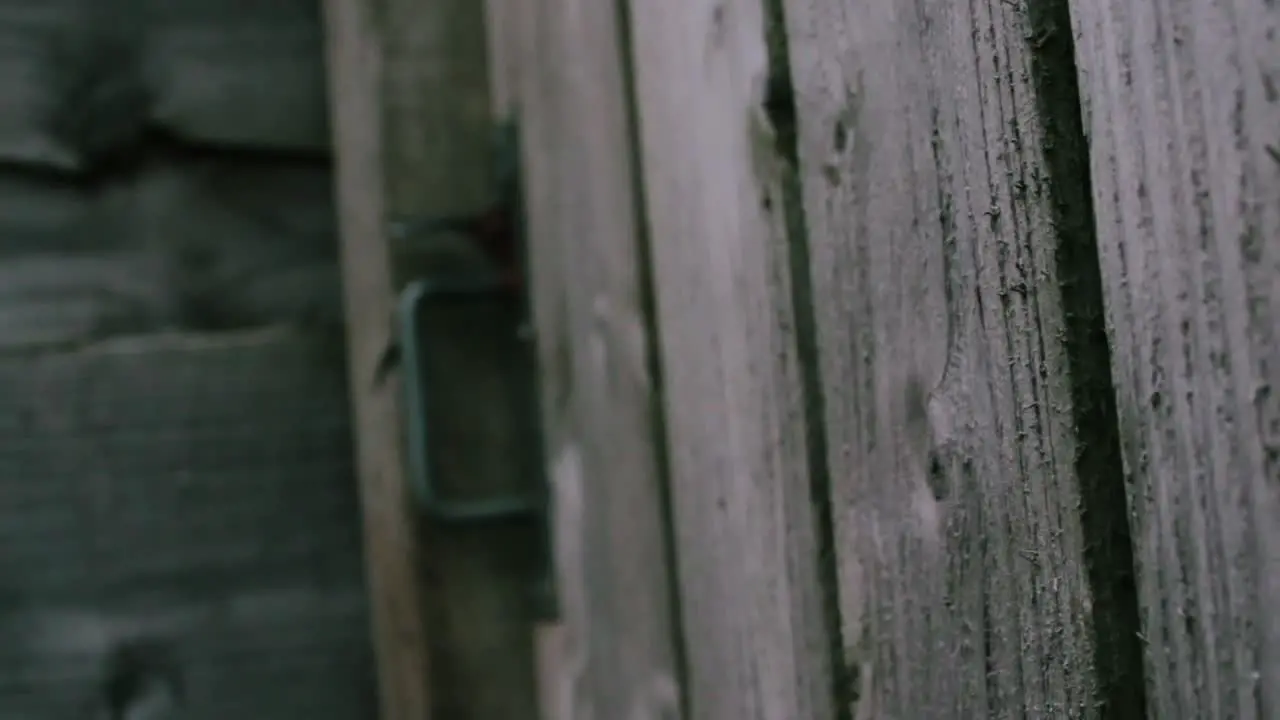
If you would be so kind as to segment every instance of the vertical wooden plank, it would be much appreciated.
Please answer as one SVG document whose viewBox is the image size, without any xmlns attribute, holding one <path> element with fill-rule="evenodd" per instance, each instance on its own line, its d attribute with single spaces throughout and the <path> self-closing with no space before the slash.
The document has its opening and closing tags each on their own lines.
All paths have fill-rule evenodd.
<svg viewBox="0 0 1280 720">
<path fill-rule="evenodd" d="M 571 633 L 581 609 L 579 585 L 565 576 L 566 550 L 578 550 L 581 501 L 570 508 L 558 488 L 566 484 L 560 477 L 576 468 L 555 466 L 558 439 L 566 432 L 567 393 L 575 375 L 570 352 L 572 337 L 567 315 L 574 281 L 586 275 L 574 272 L 567 262 L 568 216 L 577 202 L 566 202 L 565 179 L 569 174 L 563 155 L 566 142 L 561 83 L 555 82 L 554 64 L 556 34 L 545 0 L 513 0 L 512 9 L 521 73 L 517 82 L 521 122 L 531 302 L 537 341 L 545 452 L 551 505 L 550 531 L 558 616 L 539 625 L 536 634 L 541 720 L 574 720 L 580 712 L 575 703 L 576 679 L 586 661 L 574 649 Z"/>
<path fill-rule="evenodd" d="M 861 2 L 784 1 L 798 107 L 798 151 L 808 218 L 813 290 L 835 516 L 842 616 L 843 709 L 856 718 L 986 717 L 1136 718 L 1144 715 L 1129 541 L 1092 234 L 1078 102 L 1071 91 L 1075 78 L 1064 2 Z"/>
<path fill-rule="evenodd" d="M 617 3 L 582 0 L 543 0 L 523 3 L 522 34 L 527 81 L 520 105 L 525 130 L 534 293 L 542 361 L 546 425 L 554 501 L 554 534 L 562 616 L 560 629 L 546 638 L 551 666 L 545 667 L 547 720 L 679 717 L 680 686 L 663 484 L 663 451 L 644 274 L 645 251 L 638 213 L 630 111 Z"/>
<path fill-rule="evenodd" d="M 787 191 L 785 158 L 774 122 L 789 100 L 772 92 L 785 85 L 786 67 L 767 45 L 764 3 L 705 0 L 655 0 L 629 3 L 643 173 L 651 237 L 680 593 L 687 639 L 689 716 L 707 720 L 833 718 L 829 623 L 819 563 L 822 509 L 815 506 L 811 484 L 821 468 L 811 466 L 790 262 L 798 209 Z"/>
<path fill-rule="evenodd" d="M 375 382 L 380 358 L 392 337 L 393 293 L 389 250 L 386 244 L 381 87 L 383 40 L 375 4 L 356 0 L 326 0 L 327 57 L 336 168 L 336 195 L 340 232 L 356 465 L 364 523 L 366 563 L 379 686 L 380 716 L 384 720 L 424 720 L 429 717 L 428 664 L 422 590 L 418 568 L 420 551 L 416 526 L 405 485 L 402 433 L 397 400 L 398 382 Z"/>
<path fill-rule="evenodd" d="M 1141 4 L 1072 0 L 1081 68 L 1107 308 L 1135 536 L 1152 718 L 1274 718 L 1280 713 L 1280 623 L 1274 610 L 1280 599 L 1280 314 L 1280 77 L 1280 9 L 1274 3 L 1161 0 Z"/>
<path fill-rule="evenodd" d="M 530 619 L 531 560 L 535 528 L 521 522 L 457 528 L 415 524 L 402 474 L 396 377 L 378 380 L 376 362 L 389 340 L 392 292 L 417 275 L 440 271 L 442 258 L 407 244 L 385 244 L 389 220 L 477 211 L 492 201 L 492 123 L 484 4 L 466 0 L 333 0 L 326 2 L 339 177 L 353 362 L 352 375 L 358 416 L 371 416 L 362 428 L 366 517 L 375 608 L 382 607 L 379 635 L 387 717 L 527 718 L 536 701 Z M 513 368 L 508 328 L 466 310 L 433 313 L 430 369 L 438 385 L 429 413 L 438 434 L 439 479 L 450 494 L 505 494 L 526 490 L 529 464 L 516 423 L 511 422 L 504 378 Z M 376 570 L 382 562 L 394 563 L 394 585 Z M 431 696 L 420 687 L 430 676 Z"/>
</svg>

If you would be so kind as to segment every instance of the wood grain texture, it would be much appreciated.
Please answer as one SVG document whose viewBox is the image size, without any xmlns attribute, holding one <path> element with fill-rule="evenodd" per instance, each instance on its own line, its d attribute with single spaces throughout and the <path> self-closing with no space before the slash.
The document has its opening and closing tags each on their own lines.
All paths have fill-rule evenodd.
<svg viewBox="0 0 1280 720">
<path fill-rule="evenodd" d="M 107 251 L 136 246 L 146 231 L 178 237 L 170 245 L 181 246 L 180 236 L 193 228 L 226 236 L 228 245 L 292 245 L 336 256 L 336 224 L 332 188 L 332 170 L 328 162 L 294 161 L 269 154 L 243 153 L 231 154 L 198 152 L 193 154 L 165 154 L 141 159 L 136 169 L 91 183 L 10 168 L 0 169 L 0 256 Z"/>
<path fill-rule="evenodd" d="M 96 192 L 80 191 L 62 182 L 9 173 L 3 176 L 3 187 L 12 191 L 0 208 L 0 224 L 4 229 L 0 250 L 0 348 L 82 344 L 115 335 L 184 329 L 206 330 L 288 324 L 327 328 L 337 344 L 342 315 L 330 173 L 323 164 L 274 162 L 244 159 L 151 163 L 135 176 L 122 178 Z"/>
<path fill-rule="evenodd" d="M 709 720 L 748 718 L 834 718 L 829 624 L 819 565 L 819 504 L 811 491 L 811 465 L 790 265 L 796 207 L 786 188 L 786 158 L 779 150 L 769 108 L 778 67 L 769 55 L 762 4 L 673 0 L 629 3 L 642 167 L 651 240 L 680 593 L 688 659 L 688 716 Z"/>
<path fill-rule="evenodd" d="M 414 529 L 402 472 L 396 378 L 380 383 L 375 379 L 377 362 L 389 339 L 392 293 L 423 271 L 422 257 L 404 246 L 388 247 L 384 240 L 389 219 L 476 211 L 491 201 L 491 108 L 483 4 L 467 0 L 333 0 L 326 5 L 335 119 L 348 317 L 353 334 L 353 380 L 365 451 L 365 501 L 371 565 L 383 565 L 375 582 L 375 603 L 382 603 L 384 710 L 387 718 L 527 718 L 536 706 L 530 599 L 536 529 L 518 524 L 461 528 L 423 526 L 421 535 Z M 526 456 L 512 449 L 528 439 L 513 435 L 498 376 L 511 369 L 511 358 L 496 353 L 495 334 L 515 329 L 483 325 L 466 312 L 441 317 L 430 342 L 442 353 L 435 357 L 435 381 L 449 407 L 435 406 L 437 427 L 447 427 L 460 444 L 434 446 L 445 466 L 439 478 L 449 488 L 502 493 L 525 490 L 528 478 Z M 410 587 L 415 566 L 423 574 L 421 589 Z M 419 539 L 429 551 L 413 561 Z M 421 686 L 430 677 L 430 694 Z"/>
<path fill-rule="evenodd" d="M 799 116 L 798 147 L 809 226 L 812 281 L 835 513 L 843 644 L 843 707 L 854 718 L 1130 718 L 1144 715 L 1120 464 L 1112 410 L 1084 163 L 1077 108 L 1053 93 L 1075 85 L 1067 35 L 1048 36 L 1066 6 L 1048 2 L 1030 10 L 1011 2 L 833 3 L 787 0 L 785 6 Z"/>
<path fill-rule="evenodd" d="M 558 707 L 547 711 L 546 720 L 594 720 L 681 717 L 681 678 L 666 509 L 663 435 L 658 420 L 660 397 L 649 315 L 645 241 L 639 221 L 630 109 L 617 4 L 584 0 L 539 0 L 519 9 L 519 58 L 526 68 L 520 105 L 525 137 L 535 309 L 541 355 L 548 455 L 554 503 L 554 536 L 562 626 L 558 657 L 541 671 L 550 677 L 543 697 Z"/>
<path fill-rule="evenodd" d="M 388 0 L 382 4 L 384 55 L 382 83 L 387 211 L 396 218 L 475 211 L 493 201 L 493 116 L 484 3 L 473 0 Z M 533 662 L 532 589 L 539 532 L 531 523 L 460 530 L 427 525 L 429 638 L 433 655 L 433 708 L 438 717 L 525 720 L 537 704 Z M 515 370 L 517 358 L 502 354 L 507 345 L 496 337 L 516 331 L 514 327 L 479 324 L 465 311 L 445 316 L 431 341 L 442 351 L 436 384 L 450 394 L 436 426 L 450 422 L 466 443 L 439 442 L 435 448 L 446 453 L 453 472 L 441 471 L 442 484 L 453 489 L 503 494 L 527 492 L 530 477 L 528 437 L 514 433 L 508 395 L 496 391 L 501 376 Z M 423 255 L 403 247 L 392 263 L 396 278 L 401 282 L 429 271 Z"/>
<path fill-rule="evenodd" d="M 145 636 L 172 646 L 187 693 L 182 718 L 311 717 L 358 720 L 369 717 L 373 684 L 343 372 L 314 362 L 314 348 L 294 334 L 271 332 L 214 337 L 166 336 L 109 343 L 84 352 L 0 357 L 0 393 L 7 410 L 0 419 L 0 529 L 0 715 L 16 718 L 102 717 L 101 675 L 107 655 L 120 642 Z"/>
<path fill-rule="evenodd" d="M 56 252 L 78 249 L 72 244 L 62 245 L 54 238 L 61 238 L 63 230 L 77 218 L 83 215 L 93 203 L 93 194 L 71 183 L 32 178 L 28 173 L 0 173 L 0 255 L 8 256 L 42 251 L 52 245 Z"/>
<path fill-rule="evenodd" d="M 1094 193 L 1130 501 L 1136 541 L 1151 718 L 1273 718 L 1280 712 L 1280 625 L 1275 608 L 1280 596 L 1280 304 L 1280 116 L 1276 83 L 1280 81 L 1280 7 L 1256 2 L 1199 3 L 1170 0 L 1140 4 L 1072 0 L 1087 128 L 1090 137 Z"/>
<path fill-rule="evenodd" d="M 0 102 L 0 162 L 76 170 L 85 166 L 87 149 L 103 150 L 113 143 L 126 146 L 152 127 L 185 139 L 215 145 L 258 147 L 278 152 L 327 155 L 330 143 L 323 60 L 323 36 L 318 3 L 313 0 L 261 3 L 226 0 L 111 0 L 107 2 L 60 0 L 38 3 L 9 0 L 0 3 L 0 81 L 7 90 Z"/>
</svg>

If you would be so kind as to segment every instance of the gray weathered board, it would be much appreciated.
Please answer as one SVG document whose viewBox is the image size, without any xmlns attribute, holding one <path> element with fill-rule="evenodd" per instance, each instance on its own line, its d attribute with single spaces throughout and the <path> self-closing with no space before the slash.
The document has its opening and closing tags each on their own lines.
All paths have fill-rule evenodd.
<svg viewBox="0 0 1280 720">
<path fill-rule="evenodd" d="M 265 162 L 244 159 L 155 164 L 136 176 L 90 194 L 56 182 L 7 173 L 0 177 L 0 348 L 74 344 L 112 334 L 184 327 L 190 298 L 202 293 L 231 324 L 252 326 L 305 317 L 323 317 L 333 325 L 342 314 L 329 171 L 322 164 Z M 202 265 L 193 273 L 179 272 L 184 257 L 202 256 Z"/>
<path fill-rule="evenodd" d="M 0 4 L 0 132 L 0 161 L 75 169 L 81 162 L 79 148 L 56 130 L 93 118 L 93 133 L 128 133 L 136 124 L 149 123 L 183 138 L 215 144 L 258 147 L 327 155 L 329 142 L 319 3 L 312 0 L 253 2 L 246 0 L 3 0 Z"/>
<path fill-rule="evenodd" d="M 853 12 L 847 3 L 785 1 L 799 122 L 797 145 L 807 213 L 815 317 L 834 511 L 843 636 L 843 701 L 855 718 L 995 717 L 1142 718 L 1143 692 L 1129 543 L 1087 189 L 1087 170 L 1064 2 L 868 2 Z"/>
<path fill-rule="evenodd" d="M 1195 2 L 1180 0 L 1135 3 L 1071 0 L 1090 146 L 1096 213 L 1137 562 L 1151 717 L 1163 720 L 1259 720 L 1280 717 L 1280 373 L 1280 6 L 1273 2 Z"/>
<path fill-rule="evenodd" d="M 0 717 L 37 720 L 84 717 L 99 698 L 103 655 L 116 641 L 138 635 L 158 637 L 173 645 L 188 693 L 182 718 L 362 719 L 374 717 L 373 680 L 343 368 L 318 362 L 314 346 L 293 333 L 267 332 L 204 337 L 161 336 L 110 343 L 76 353 L 0 357 L 0 657 Z"/>
<path fill-rule="evenodd" d="M 524 132 L 530 245 L 554 511 L 554 539 L 562 624 L 547 640 L 558 640 L 559 657 L 543 656 L 544 720 L 671 719 L 682 717 L 682 674 L 667 509 L 659 388 L 648 308 L 644 240 L 637 192 L 621 17 L 618 4 L 569 0 L 506 0 L 492 13 L 512 35 L 499 49 L 513 65 Z"/>
<path fill-rule="evenodd" d="M 764 107 L 770 88 L 770 62 L 763 3 L 702 0 L 632 2 L 631 29 L 640 151 L 658 328 L 678 583 L 687 651 L 688 717 L 706 720 L 750 718 L 828 720 L 837 716 L 832 694 L 833 616 L 824 564 L 824 502 L 810 417 L 805 416 L 805 380 L 794 296 L 793 218 L 799 210 Z"/>
</svg>

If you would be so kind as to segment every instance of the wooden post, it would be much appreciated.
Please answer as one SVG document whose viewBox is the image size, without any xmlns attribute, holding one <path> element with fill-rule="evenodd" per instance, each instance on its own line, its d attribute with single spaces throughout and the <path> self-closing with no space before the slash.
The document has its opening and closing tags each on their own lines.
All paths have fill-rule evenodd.
<svg viewBox="0 0 1280 720">
<path fill-rule="evenodd" d="M 390 220 L 475 211 L 491 201 L 491 110 L 483 3 L 470 0 L 325 0 L 330 81 L 336 151 L 353 393 L 369 574 L 384 716 L 388 720 L 422 720 L 426 717 L 527 720 L 535 702 L 529 617 L 532 527 L 495 525 L 450 529 L 416 523 L 404 477 L 398 377 L 378 379 L 378 360 L 390 341 L 393 295 L 405 282 L 435 266 L 432 258 L 387 244 Z M 511 331 L 442 312 L 429 361 L 442 385 L 432 409 L 436 426 L 449 436 L 443 444 L 441 479 L 449 492 L 508 492 L 523 484 L 528 471 L 504 416 L 500 376 L 511 367 L 496 333 Z"/>
</svg>

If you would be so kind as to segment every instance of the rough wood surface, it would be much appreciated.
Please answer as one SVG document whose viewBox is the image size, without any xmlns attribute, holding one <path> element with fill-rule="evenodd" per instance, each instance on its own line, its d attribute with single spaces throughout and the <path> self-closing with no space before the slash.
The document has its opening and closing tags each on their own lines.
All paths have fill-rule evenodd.
<svg viewBox="0 0 1280 720">
<path fill-rule="evenodd" d="M 281 151 L 327 155 L 329 144 L 319 4 L 313 0 L 261 3 L 228 0 L 112 0 L 54 0 L 38 3 L 10 0 L 0 3 L 0 84 L 7 89 L 0 103 L 0 162 L 51 166 L 71 170 L 84 166 L 86 149 L 114 143 L 129 144 L 150 127 L 187 139 L 219 145 L 254 146 Z"/>
<path fill-rule="evenodd" d="M 681 678 L 666 509 L 663 436 L 658 420 L 660 396 L 651 331 L 643 228 L 639 222 L 631 118 L 618 9 L 615 3 L 544 0 L 514 3 L 520 13 L 504 20 L 518 25 L 517 52 L 506 49 L 525 66 L 520 104 L 525 137 L 535 304 L 542 371 L 561 620 L 558 654 L 544 669 L 545 720 L 595 720 L 681 717 Z"/>
<path fill-rule="evenodd" d="M 808 443 L 799 341 L 793 304 L 789 244 L 794 241 L 796 208 L 771 116 L 778 67 L 766 44 L 766 21 L 761 3 L 727 3 L 710 0 L 667 0 L 630 3 L 641 157 L 650 229 L 679 584 L 687 648 L 689 717 L 708 720 L 834 718 L 830 657 L 832 632 L 820 568 L 820 509 L 811 481 L 813 447 Z"/>
<path fill-rule="evenodd" d="M 103 717 L 102 676 L 108 653 L 120 643 L 142 637 L 167 645 L 174 652 L 187 694 L 181 717 L 309 717 L 355 720 L 366 718 L 373 700 L 373 668 L 368 636 L 343 374 L 337 367 L 316 364 L 313 348 L 293 334 L 274 333 L 205 338 L 162 337 L 110 343 L 77 353 L 0 358 L 0 392 L 6 411 L 0 418 L 0 529 L 0 715 L 9 718 Z"/>
<path fill-rule="evenodd" d="M 16 0 L 0 5 L 0 86 L 7 88 L 0 102 L 0 157 L 16 162 L 74 167 L 78 159 L 73 150 L 61 143 L 49 130 L 46 113 L 52 104 L 49 70 L 52 64 L 48 59 L 49 39 L 57 29 L 73 26 L 78 10 L 75 0 L 37 4 Z"/>
<path fill-rule="evenodd" d="M 846 4 L 786 0 L 799 119 L 798 150 L 808 213 L 812 282 L 827 429 L 843 624 L 843 703 L 854 718 L 1137 718 L 1143 713 L 1135 608 L 1123 502 L 1123 478 L 1113 416 L 1077 106 L 1073 101 L 1074 78 L 1063 3 L 978 2 L 868 3 L 854 14 Z"/>
<path fill-rule="evenodd" d="M 287 323 L 326 328 L 337 343 L 342 313 L 329 169 L 321 164 L 274 162 L 243 158 L 153 163 L 134 176 L 121 178 L 94 192 L 79 190 L 59 180 L 9 173 L 0 176 L 4 196 L 0 212 L 0 348 L 82 344 L 113 335 L 184 329 L 222 329 Z"/>
<path fill-rule="evenodd" d="M 379 383 L 375 367 L 389 339 L 392 293 L 423 269 L 419 254 L 384 244 L 389 220 L 477 210 L 492 199 L 490 164 L 492 123 L 483 4 L 467 0 L 330 0 L 326 5 L 338 165 L 348 319 L 352 329 L 353 383 L 361 429 L 369 560 L 374 569 L 374 601 L 380 615 L 384 709 L 386 718 L 527 718 L 535 704 L 530 592 L 535 529 L 518 525 L 456 529 L 425 526 L 418 536 L 402 475 L 396 376 Z M 508 329 L 478 326 L 473 316 L 443 317 L 431 342 L 439 349 L 436 382 L 454 406 L 442 410 L 461 445 L 442 448 L 448 467 L 440 479 L 454 489 L 469 485 L 496 493 L 525 490 L 528 474 L 507 423 L 505 397 L 496 391 L 495 377 L 508 369 L 510 359 L 495 355 L 494 334 Z M 428 551 L 414 561 L 419 538 Z M 424 584 L 415 588 L 414 567 L 421 572 Z"/>
<path fill-rule="evenodd" d="M 558 165 L 554 163 L 555 134 L 547 134 L 556 127 L 552 113 L 559 107 L 539 65 L 550 48 L 542 43 L 540 18 L 545 16 L 539 3 L 522 0 L 486 0 L 486 18 L 492 103 L 496 118 L 518 118 L 527 241 L 534 244 L 529 259 L 528 311 L 534 327 L 538 391 L 543 423 L 541 458 L 543 480 L 552 475 L 546 459 L 550 453 L 548 429 L 557 424 L 546 398 L 556 387 L 549 370 L 560 361 L 549 355 L 552 339 L 565 339 L 563 296 L 569 286 L 563 282 L 563 265 L 555 221 L 562 206 L 554 203 L 559 194 L 555 182 Z M 538 694 L 537 718 L 555 720 L 573 717 L 575 678 L 569 632 L 571 625 L 565 621 L 562 598 L 565 579 L 557 571 L 564 562 L 553 556 L 560 548 L 578 546 L 558 541 L 557 527 L 569 528 L 568 538 L 575 541 L 580 535 L 576 522 L 566 523 L 549 482 L 545 489 L 550 513 L 544 526 L 540 562 L 542 580 L 551 580 L 551 587 L 540 587 L 539 608 L 533 627 L 535 681 Z"/>
<path fill-rule="evenodd" d="M 1092 154 L 1093 184 L 1130 501 L 1137 551 L 1143 637 L 1153 719 L 1275 718 L 1280 713 L 1280 618 L 1280 365 L 1280 69 L 1280 9 L 1273 3 L 1243 2 L 1202 3 L 1172 0 L 1140 4 L 1071 0 Z"/>
</svg>

